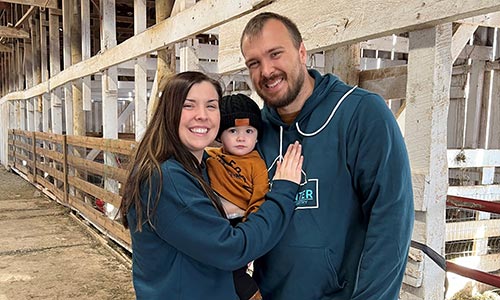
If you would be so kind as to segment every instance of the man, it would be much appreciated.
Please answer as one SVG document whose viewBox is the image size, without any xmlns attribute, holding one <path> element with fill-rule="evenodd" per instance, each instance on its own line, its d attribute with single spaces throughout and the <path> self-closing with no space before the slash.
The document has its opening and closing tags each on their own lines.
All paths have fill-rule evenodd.
<svg viewBox="0 0 500 300">
<path fill-rule="evenodd" d="M 407 259 L 413 226 L 414 215 L 410 168 L 406 149 L 398 126 L 391 112 L 380 96 L 361 89 L 349 87 L 332 74 L 322 76 L 316 71 L 306 69 L 306 50 L 296 25 L 286 17 L 272 13 L 261 13 L 250 20 L 243 32 L 240 45 L 254 87 L 265 103 L 262 113 L 263 125 L 260 150 L 269 168 L 271 178 L 275 170 L 275 162 L 282 158 L 282 147 L 298 140 L 303 146 L 304 161 L 302 186 L 296 198 L 297 210 L 285 235 L 276 247 L 256 262 L 255 276 L 265 300 L 317 300 L 321 299 L 394 300 L 398 298 Z"/>
</svg>

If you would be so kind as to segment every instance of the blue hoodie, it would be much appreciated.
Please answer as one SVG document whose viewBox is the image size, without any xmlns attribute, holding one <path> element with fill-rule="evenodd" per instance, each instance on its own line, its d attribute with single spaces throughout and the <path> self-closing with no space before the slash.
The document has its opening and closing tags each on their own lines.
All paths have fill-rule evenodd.
<svg viewBox="0 0 500 300">
<path fill-rule="evenodd" d="M 303 182 L 296 197 L 297 209 L 281 241 L 267 254 L 255 263 L 255 275 L 265 300 L 394 300 L 398 298 L 407 259 L 413 226 L 414 215 L 410 168 L 406 148 L 398 125 L 383 99 L 377 95 L 361 89 L 348 86 L 331 74 L 323 76 L 311 69 L 309 73 L 315 80 L 315 88 L 291 126 L 282 122 L 275 109 L 264 107 L 262 136 L 259 142 L 261 152 L 270 170 L 269 177 L 275 173 L 275 162 L 284 152 L 287 145 L 297 140 L 301 142 L 304 156 Z"/>
<path fill-rule="evenodd" d="M 136 231 L 137 226 L 136 213 L 133 205 L 127 215 L 131 232 L 133 256 L 133 281 L 137 299 L 200 300 L 238 300 L 234 287 L 232 271 L 241 267 L 271 249 L 281 237 L 294 210 L 293 200 L 299 186 L 291 181 L 281 180 L 273 181 L 274 189 L 267 194 L 265 202 L 256 213 L 251 214 L 246 221 L 233 228 L 227 219 L 221 217 L 195 178 L 185 171 L 181 164 L 172 158 L 161 164 L 163 177 L 161 194 L 156 213 L 153 217 L 154 228 L 147 222 L 145 212 L 143 216 L 144 223 L 141 232 Z M 158 176 L 153 176 L 153 191 L 158 183 Z M 142 188 L 143 200 L 147 195 L 147 188 Z"/>
</svg>

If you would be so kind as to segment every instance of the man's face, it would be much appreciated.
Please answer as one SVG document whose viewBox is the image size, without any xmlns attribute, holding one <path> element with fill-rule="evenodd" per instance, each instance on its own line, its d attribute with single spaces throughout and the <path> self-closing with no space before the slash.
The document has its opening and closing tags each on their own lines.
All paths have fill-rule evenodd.
<svg viewBox="0 0 500 300">
<path fill-rule="evenodd" d="M 294 45 L 289 33 L 285 26 L 280 21 L 273 19 L 269 19 L 264 25 L 261 33 L 251 37 L 247 36 L 243 38 L 242 47 L 242 52 L 253 84 L 256 91 L 266 104 L 272 107 L 279 108 L 285 107 L 293 103 L 300 91 L 303 85 L 306 71 L 305 65 L 306 59 L 306 52 L 302 43 L 298 50 Z"/>
</svg>

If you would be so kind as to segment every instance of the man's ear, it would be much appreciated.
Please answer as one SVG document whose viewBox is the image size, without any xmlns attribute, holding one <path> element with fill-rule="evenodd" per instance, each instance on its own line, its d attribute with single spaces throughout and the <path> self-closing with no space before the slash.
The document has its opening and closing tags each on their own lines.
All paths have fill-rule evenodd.
<svg viewBox="0 0 500 300">
<path fill-rule="evenodd" d="M 299 55 L 301 63 L 305 65 L 307 62 L 307 50 L 305 49 L 304 42 L 301 42 L 301 43 L 298 50 L 299 50 Z"/>
</svg>

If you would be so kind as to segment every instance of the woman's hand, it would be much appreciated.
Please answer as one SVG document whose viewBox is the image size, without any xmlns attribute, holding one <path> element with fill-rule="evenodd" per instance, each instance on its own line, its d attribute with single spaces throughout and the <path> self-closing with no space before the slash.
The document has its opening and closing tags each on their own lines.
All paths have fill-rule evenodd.
<svg viewBox="0 0 500 300">
<path fill-rule="evenodd" d="M 301 173 L 303 161 L 303 157 L 301 154 L 301 146 L 297 140 L 294 144 L 289 145 L 289 146 L 283 160 L 277 162 L 277 169 L 273 178 L 273 180 L 288 180 L 300 184 L 301 180 Z"/>
</svg>

